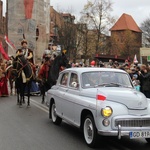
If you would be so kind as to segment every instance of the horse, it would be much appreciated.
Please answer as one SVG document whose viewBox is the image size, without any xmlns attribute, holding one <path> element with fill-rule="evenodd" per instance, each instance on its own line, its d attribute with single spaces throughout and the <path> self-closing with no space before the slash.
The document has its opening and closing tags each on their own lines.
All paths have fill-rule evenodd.
<svg viewBox="0 0 150 150">
<path fill-rule="evenodd" d="M 63 53 L 59 54 L 61 55 L 56 56 L 54 60 L 52 62 L 51 60 L 51 65 L 50 65 L 48 73 L 48 77 L 47 81 L 44 81 L 44 83 L 40 84 L 41 90 L 42 99 L 42 103 L 44 103 L 45 99 L 45 92 L 46 92 L 50 89 L 51 89 L 52 86 L 56 84 L 57 80 L 59 75 L 60 69 L 62 66 L 66 68 L 70 68 L 72 66 L 69 64 L 69 60 L 68 60 L 66 55 Z"/>
<path fill-rule="evenodd" d="M 20 106 L 22 106 L 22 103 L 26 102 L 24 101 L 24 97 L 25 87 L 27 87 L 27 95 L 28 99 L 27 104 L 28 108 L 30 105 L 30 93 L 31 83 L 33 79 L 34 75 L 32 68 L 29 62 L 25 57 L 24 55 L 19 55 L 21 56 L 16 56 L 16 57 L 13 61 L 13 68 L 12 72 L 15 77 L 15 84 L 17 91 L 17 104 Z"/>
</svg>

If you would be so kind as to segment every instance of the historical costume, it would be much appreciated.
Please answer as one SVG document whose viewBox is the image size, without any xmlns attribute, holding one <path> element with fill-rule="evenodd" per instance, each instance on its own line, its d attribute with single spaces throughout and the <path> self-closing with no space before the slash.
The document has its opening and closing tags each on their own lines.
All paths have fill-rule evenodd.
<svg viewBox="0 0 150 150">
<path fill-rule="evenodd" d="M 45 84 L 45 91 L 46 91 L 50 88 L 48 88 L 46 83 L 48 80 L 49 71 L 50 67 L 50 58 L 51 57 L 47 56 L 43 59 L 45 59 L 43 64 L 41 66 L 38 74 L 38 78 L 41 83 L 42 81 L 42 84 Z"/>
<path fill-rule="evenodd" d="M 50 61 L 51 63 L 50 58 L 48 54 L 47 56 L 45 56 L 44 60 L 41 66 L 40 67 L 38 75 L 38 79 L 41 92 L 42 98 L 42 103 L 44 103 L 45 92 L 50 89 L 50 86 L 48 81 L 50 66 Z"/>
<path fill-rule="evenodd" d="M 27 43 L 28 44 L 26 40 L 23 40 L 21 43 L 22 48 L 21 46 L 21 48 L 17 50 L 16 55 L 16 56 L 23 55 L 28 59 L 30 63 L 34 64 L 33 57 L 33 51 L 27 47 Z"/>
<path fill-rule="evenodd" d="M 34 64 L 33 51 L 27 47 L 27 43 L 28 44 L 26 40 L 23 40 L 21 43 L 21 47 L 22 45 L 21 49 L 18 49 L 16 53 L 16 56 L 22 55 L 26 56 L 25 57 L 29 62 L 32 67 L 34 75 L 35 75 L 36 69 L 35 65 Z M 39 88 L 36 82 L 34 81 L 32 81 L 30 92 L 30 94 L 39 94 L 40 92 Z M 25 93 L 28 93 L 26 92 L 27 90 L 27 88 L 26 87 Z"/>
<path fill-rule="evenodd" d="M 6 68 L 6 64 L 5 63 L 1 63 L 0 66 L 0 96 L 9 96 L 8 87 L 7 79 Z"/>
</svg>

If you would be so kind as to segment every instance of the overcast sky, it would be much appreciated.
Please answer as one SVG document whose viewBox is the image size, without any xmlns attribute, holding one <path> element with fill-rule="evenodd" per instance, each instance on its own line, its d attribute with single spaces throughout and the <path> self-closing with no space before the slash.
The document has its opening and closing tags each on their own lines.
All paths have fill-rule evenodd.
<svg viewBox="0 0 150 150">
<path fill-rule="evenodd" d="M 145 19 L 150 17 L 150 0 L 111 0 L 109 1 L 113 2 L 112 9 L 113 7 L 112 15 L 116 17 L 117 20 L 123 13 L 125 13 L 131 15 L 135 21 L 138 25 L 139 27 L 141 24 Z M 79 14 L 83 8 L 84 6 L 87 2 L 87 0 L 50 0 L 50 6 L 51 4 L 54 8 L 54 9 L 62 11 L 72 10 L 72 12 L 75 16 Z"/>
<path fill-rule="evenodd" d="M 145 19 L 150 17 L 150 0 L 109 0 L 114 3 L 113 4 L 112 6 L 113 8 L 112 15 L 116 17 L 117 20 L 123 13 L 125 13 L 131 15 L 135 21 L 138 25 L 139 27 L 141 24 Z M 83 8 L 84 6 L 87 2 L 87 0 L 50 0 L 50 6 L 51 4 L 54 8 L 55 9 L 61 11 L 68 12 L 68 11 L 72 13 L 75 17 L 79 16 L 79 14 Z M 4 8 L 5 6 L 6 0 L 2 0 L 4 4 Z"/>
</svg>

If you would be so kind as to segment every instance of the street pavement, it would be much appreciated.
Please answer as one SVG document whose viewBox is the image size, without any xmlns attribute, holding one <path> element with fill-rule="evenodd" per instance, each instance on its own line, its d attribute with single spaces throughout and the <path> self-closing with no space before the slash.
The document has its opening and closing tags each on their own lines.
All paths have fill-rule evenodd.
<svg viewBox="0 0 150 150">
<path fill-rule="evenodd" d="M 41 104 L 41 96 L 31 96 L 31 108 L 27 108 L 25 103 L 21 109 L 17 104 L 16 97 L 17 96 L 13 95 L 8 97 L 0 97 L 0 150 L 91 150 L 85 143 L 83 138 L 83 134 L 76 128 L 63 121 L 60 127 L 53 124 L 51 120 L 49 120 L 48 115 L 48 108 L 45 104 Z M 97 145 L 96 150 L 150 150 L 150 145 L 148 145 L 144 139 L 142 140 L 139 139 L 131 140 L 128 138 L 124 137 L 120 140 L 114 137 L 104 137 L 99 139 L 99 141 Z"/>
</svg>

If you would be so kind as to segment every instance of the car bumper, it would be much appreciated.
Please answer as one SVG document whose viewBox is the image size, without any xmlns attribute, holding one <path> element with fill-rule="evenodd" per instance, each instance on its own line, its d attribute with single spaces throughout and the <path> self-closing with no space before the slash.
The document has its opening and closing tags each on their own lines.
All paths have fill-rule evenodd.
<svg viewBox="0 0 150 150">
<path fill-rule="evenodd" d="M 118 130 L 113 131 L 109 131 L 99 130 L 98 133 L 99 135 L 108 136 L 117 136 L 119 140 L 120 139 L 121 139 L 122 136 L 126 136 L 130 137 L 130 132 L 132 131 L 142 131 L 140 130 L 144 131 L 147 131 L 148 129 L 149 128 L 144 128 L 140 129 L 142 128 L 137 128 L 134 130 L 133 129 L 129 130 L 123 130 L 119 124 L 118 126 Z M 149 129 L 150 131 L 150 128 Z"/>
</svg>

